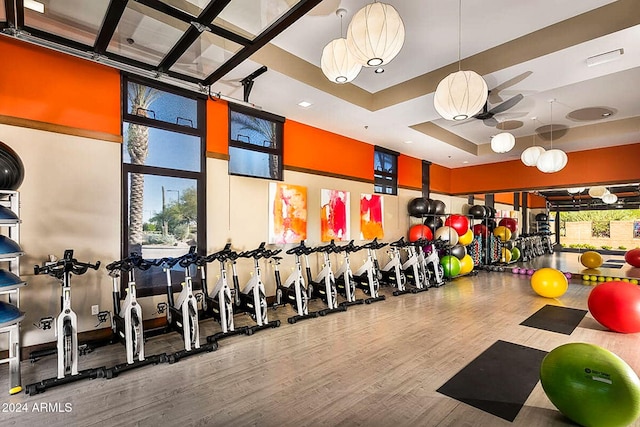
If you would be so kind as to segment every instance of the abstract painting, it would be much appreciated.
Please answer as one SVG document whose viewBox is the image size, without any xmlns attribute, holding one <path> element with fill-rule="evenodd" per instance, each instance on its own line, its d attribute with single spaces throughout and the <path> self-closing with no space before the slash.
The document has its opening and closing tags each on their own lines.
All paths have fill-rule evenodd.
<svg viewBox="0 0 640 427">
<path fill-rule="evenodd" d="M 303 186 L 299 186 L 281 183 L 270 183 L 269 190 L 269 243 L 275 244 L 296 243 L 306 239 L 307 229 L 307 188 Z"/>
<path fill-rule="evenodd" d="M 321 241 L 326 242 L 333 240 L 340 241 L 346 241 L 350 240 L 350 207 L 349 203 L 350 197 L 350 193 L 346 191 L 337 190 L 321 189 Z"/>
<path fill-rule="evenodd" d="M 361 231 L 360 238 L 364 240 L 370 240 L 376 238 L 376 237 L 380 239 L 384 237 L 383 224 L 383 199 L 381 195 L 361 194 L 360 201 L 360 221 Z"/>
</svg>

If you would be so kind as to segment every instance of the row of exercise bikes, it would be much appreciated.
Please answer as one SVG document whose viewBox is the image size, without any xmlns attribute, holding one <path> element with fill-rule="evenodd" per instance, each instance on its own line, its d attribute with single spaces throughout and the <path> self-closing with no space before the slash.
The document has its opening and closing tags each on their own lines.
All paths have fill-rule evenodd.
<svg viewBox="0 0 640 427">
<path fill-rule="evenodd" d="M 280 269 L 282 249 L 267 249 L 264 242 L 253 250 L 237 252 L 227 243 L 223 249 L 208 255 L 198 254 L 195 246 L 182 256 L 149 260 L 136 253 L 107 265 L 106 269 L 112 280 L 113 311 L 111 317 L 112 337 L 108 343 L 119 342 L 125 346 L 126 362 L 113 366 L 78 370 L 78 356 L 92 350 L 78 343 L 78 320 L 71 304 L 71 277 L 83 275 L 90 269 L 98 270 L 101 263 L 80 262 L 74 256 L 73 250 L 66 250 L 62 259 L 52 259 L 34 268 L 35 275 L 48 274 L 61 283 L 61 311 L 55 319 L 51 318 L 43 329 L 48 329 L 55 322 L 56 348 L 31 352 L 30 357 L 32 363 L 47 355 L 57 354 L 57 376 L 25 386 L 26 394 L 35 395 L 53 387 L 83 379 L 113 378 L 126 371 L 151 364 L 174 363 L 188 356 L 216 350 L 220 339 L 238 334 L 251 335 L 257 331 L 280 326 L 280 321 L 268 319 L 268 303 L 261 271 L 261 259 L 271 263 L 276 289 L 273 310 L 290 305 L 295 313 L 286 320 L 292 324 L 300 320 L 346 311 L 347 307 L 358 304 L 369 304 L 386 299 L 379 291 L 381 286 L 393 287 L 393 296 L 422 292 L 446 283 L 438 252 L 447 242 L 421 240 L 411 243 L 402 238 L 389 244 L 375 240 L 357 246 L 353 241 L 340 246 L 332 242 L 310 248 L 304 241 L 284 252 L 294 258 L 293 270 L 283 282 Z M 166 327 L 145 331 L 142 309 L 137 299 L 136 273 L 145 272 L 154 267 L 160 267 L 165 274 L 167 302 L 158 304 L 158 312 L 166 315 Z M 183 349 L 176 352 L 151 355 L 145 353 L 145 341 L 152 336 L 174 330 L 182 336 Z M 249 279 L 241 286 L 236 262 L 242 258 L 253 259 L 253 270 Z M 220 324 L 220 331 L 203 339 L 200 334 L 200 321 L 210 317 Z M 207 265 L 217 263 L 218 277 L 212 288 L 207 284 Z M 248 314 L 255 323 L 251 326 L 236 326 L 234 320 L 237 314 Z M 366 250 L 363 263 L 352 271 L 350 255 Z M 322 257 L 319 273 L 313 275 L 310 258 L 313 253 Z M 377 251 L 387 246 L 388 261 L 381 267 L 377 257 Z M 173 280 L 176 275 L 183 276 L 182 287 L 175 298 Z M 331 256 L 342 257 L 342 262 L 334 273 Z M 322 309 L 311 311 L 311 300 L 320 300 Z M 194 278 L 200 278 L 201 290 L 194 290 Z"/>
</svg>

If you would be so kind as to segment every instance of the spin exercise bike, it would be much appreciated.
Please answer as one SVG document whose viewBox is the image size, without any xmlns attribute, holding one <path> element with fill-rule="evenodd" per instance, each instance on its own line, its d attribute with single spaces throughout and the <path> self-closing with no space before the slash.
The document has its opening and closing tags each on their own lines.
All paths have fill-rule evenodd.
<svg viewBox="0 0 640 427">
<path fill-rule="evenodd" d="M 419 259 L 428 278 L 431 287 L 439 287 L 445 284 L 444 268 L 440 263 L 440 258 L 437 250 L 447 244 L 439 239 L 434 242 L 425 240 L 420 246 Z M 425 248 L 429 248 L 429 253 L 426 252 Z"/>
<path fill-rule="evenodd" d="M 277 255 L 281 250 L 271 250 L 265 249 L 265 242 L 262 242 L 257 249 L 240 253 L 237 257 L 248 258 L 252 258 L 254 266 L 253 274 L 241 290 L 239 289 L 237 272 L 235 260 L 232 260 L 232 267 L 236 301 L 236 305 L 243 311 L 249 314 L 257 324 L 248 328 L 252 333 L 264 329 L 279 327 L 281 323 L 279 320 L 269 322 L 267 312 L 267 303 L 264 285 L 261 278 L 260 259 L 268 259 Z"/>
<path fill-rule="evenodd" d="M 146 365 L 166 362 L 166 353 L 145 357 L 144 344 L 145 339 L 144 334 L 142 309 L 137 301 L 135 270 L 146 271 L 154 265 L 151 261 L 144 260 L 138 253 L 133 252 L 127 257 L 121 260 L 113 262 L 106 267 L 113 283 L 113 306 L 112 325 L 113 333 L 117 340 L 125 345 L 127 362 L 113 367 L 106 369 L 106 378 L 110 379 L 125 371 Z M 123 280 L 127 280 L 126 298 L 121 302 L 121 284 Z"/>
<path fill-rule="evenodd" d="M 357 288 L 361 289 L 368 297 L 364 300 L 366 304 L 385 300 L 387 296 L 379 294 L 380 282 L 380 271 L 375 251 L 380 249 L 388 244 L 380 242 L 375 237 L 372 241 L 358 247 L 358 250 L 367 249 L 367 256 L 362 266 L 354 272 L 354 280 Z"/>
<path fill-rule="evenodd" d="M 337 298 L 337 291 L 335 278 L 331 266 L 330 254 L 337 249 L 333 241 L 330 244 L 314 248 L 312 252 L 320 252 L 323 256 L 323 265 L 315 280 L 312 275 L 309 259 L 309 254 L 304 253 L 305 262 L 308 285 L 311 290 L 310 294 L 315 298 L 321 299 L 328 307 L 318 311 L 318 315 L 323 316 L 332 313 L 346 311 L 347 307 L 338 305 Z"/>
<path fill-rule="evenodd" d="M 313 249 L 306 246 L 303 240 L 299 245 L 286 251 L 287 255 L 294 255 L 295 261 L 295 268 L 283 284 L 281 278 L 279 268 L 281 257 L 274 256 L 270 259 L 273 265 L 276 285 L 276 300 L 274 308 L 288 303 L 295 309 L 297 314 L 286 319 L 291 325 L 300 320 L 318 317 L 318 312 L 309 312 L 308 303 L 310 298 L 302 270 L 302 262 L 301 257 L 306 254 L 307 255 L 313 252 Z"/>
<path fill-rule="evenodd" d="M 168 363 L 174 363 L 185 357 L 204 352 L 210 352 L 217 349 L 217 342 L 211 342 L 204 345 L 200 345 L 200 338 L 197 300 L 193 292 L 192 268 L 198 268 L 204 261 L 203 257 L 196 254 L 196 246 L 191 246 L 187 254 L 174 258 L 164 258 L 155 261 L 154 265 L 161 266 L 165 272 L 167 284 L 167 295 L 168 307 L 166 316 L 168 328 L 176 331 L 183 336 L 184 350 L 168 355 Z M 177 265 L 184 269 L 184 282 L 181 291 L 176 301 L 173 294 L 171 273 L 172 268 Z"/>
<path fill-rule="evenodd" d="M 402 236 L 400 239 L 389 244 L 390 248 L 387 252 L 389 256 L 389 261 L 380 269 L 381 277 L 381 282 L 386 285 L 397 288 L 393 291 L 393 296 L 397 296 L 415 291 L 406 288 L 406 278 L 403 271 L 400 250 L 407 243 Z"/>
<path fill-rule="evenodd" d="M 337 292 L 347 300 L 342 302 L 338 305 L 345 306 L 363 304 L 365 300 L 356 298 L 355 291 L 356 291 L 356 287 L 352 270 L 350 264 L 350 253 L 358 251 L 360 248 L 354 245 L 354 241 L 352 240 L 346 245 L 340 246 L 336 246 L 335 253 L 343 253 L 343 261 L 339 268 L 334 275 L 335 277 Z"/>
<path fill-rule="evenodd" d="M 71 275 L 83 275 L 90 269 L 98 270 L 100 264 L 100 260 L 94 264 L 77 261 L 73 256 L 73 250 L 65 250 L 63 258 L 59 260 L 53 259 L 49 262 L 45 262 L 42 266 L 35 265 L 34 270 L 34 275 L 47 274 L 59 280 L 62 286 L 61 305 L 61 311 L 55 321 L 55 329 L 57 340 L 57 377 L 47 379 L 26 386 L 26 394 L 33 395 L 43 392 L 48 388 L 88 378 L 93 379 L 105 376 L 105 367 L 78 371 L 78 359 L 79 355 L 77 334 L 78 330 L 77 316 L 71 306 Z M 37 360 L 38 355 L 32 354 L 32 360 Z M 51 352 L 44 350 L 41 354 L 51 354 Z"/>
<path fill-rule="evenodd" d="M 213 342 L 222 338 L 240 334 L 252 335 L 253 330 L 246 326 L 236 328 L 234 322 L 234 309 L 236 298 L 237 287 L 231 288 L 228 283 L 226 266 L 229 261 L 234 262 L 238 258 L 239 254 L 231 249 L 231 243 L 227 243 L 223 249 L 204 258 L 206 264 L 218 260 L 220 271 L 220 275 L 211 292 L 208 289 L 204 264 L 200 265 L 200 274 L 204 296 L 202 305 L 205 315 L 214 319 L 220 324 L 222 331 L 207 337 L 207 342 Z M 235 282 L 237 282 L 237 276 L 234 276 Z"/>
<path fill-rule="evenodd" d="M 402 265 L 402 270 L 403 270 L 408 283 L 412 285 L 411 293 L 415 293 L 427 291 L 429 283 L 427 273 L 424 269 L 424 265 L 421 261 L 419 256 L 420 246 L 422 243 L 420 240 L 415 242 L 406 242 L 402 248 L 407 252 L 407 258 Z"/>
</svg>

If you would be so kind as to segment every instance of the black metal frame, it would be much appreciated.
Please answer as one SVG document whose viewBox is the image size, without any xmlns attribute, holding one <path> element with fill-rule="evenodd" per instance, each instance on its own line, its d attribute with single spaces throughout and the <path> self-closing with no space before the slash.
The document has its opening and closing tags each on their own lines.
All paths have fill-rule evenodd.
<svg viewBox="0 0 640 427">
<path fill-rule="evenodd" d="M 375 169 L 375 158 L 374 161 L 374 191 L 376 194 L 397 195 L 398 191 L 398 159 L 399 153 L 379 146 L 375 146 L 374 158 L 377 153 L 393 156 L 394 160 L 394 172 L 392 173 Z M 375 186 L 380 186 L 384 189 L 389 188 L 393 189 L 391 193 L 384 191 L 375 191 Z M 390 182 L 388 178 L 391 178 Z"/>
<path fill-rule="evenodd" d="M 267 179 L 283 181 L 283 166 L 284 126 L 285 118 L 274 114 L 250 108 L 235 104 L 229 104 L 229 116 L 228 120 L 229 132 L 229 147 L 231 147 L 278 156 L 278 178 L 233 173 L 229 170 L 229 175 L 244 176 L 255 178 Z M 231 116 L 232 112 L 243 114 L 276 123 L 276 133 L 275 138 L 276 148 L 265 147 L 233 139 L 230 131 L 231 127 Z M 228 161 L 230 166 L 231 160 Z"/>
<path fill-rule="evenodd" d="M 126 8 L 128 0 L 111 0 L 95 42 L 93 46 L 87 45 L 30 27 L 24 25 L 24 7 L 23 0 L 4 0 L 7 17 L 7 22 L 0 22 L 0 31 L 8 33 L 7 29 L 12 29 L 11 33 L 27 32 L 33 38 L 42 40 L 63 48 L 71 49 L 81 54 L 94 53 L 97 61 L 103 57 L 118 63 L 146 71 L 154 71 L 182 81 L 208 86 L 219 80 L 321 2 L 323 0 L 302 0 L 252 40 L 246 38 L 212 23 L 231 0 L 211 0 L 198 16 L 193 16 L 158 0 L 137 0 L 135 1 L 157 11 L 189 24 L 189 28 L 169 51 L 157 66 L 123 56 L 107 52 L 108 45 Z M 185 52 L 200 35 L 198 27 L 204 28 L 214 34 L 243 46 L 239 51 L 212 73 L 203 79 L 168 70 Z"/>
<path fill-rule="evenodd" d="M 199 137 L 201 142 L 200 151 L 200 171 L 196 172 L 142 165 L 135 165 L 122 162 L 122 228 L 122 241 L 121 255 L 123 259 L 129 255 L 129 228 L 128 224 L 129 206 L 128 194 L 129 182 L 128 177 L 130 173 L 192 179 L 196 180 L 198 204 L 197 210 L 198 222 L 197 232 L 198 252 L 203 255 L 207 248 L 206 237 L 206 98 L 202 96 L 197 96 L 190 92 L 137 77 L 127 75 L 123 73 L 121 81 L 122 107 L 122 122 L 133 123 L 170 131 L 182 133 Z M 198 127 L 194 128 L 175 124 L 127 113 L 128 101 L 127 97 L 128 85 L 130 81 L 152 87 L 162 91 L 198 100 L 197 111 Z M 162 282 L 151 286 L 138 286 L 138 296 L 161 295 L 166 294 L 166 282 Z M 124 288 L 121 293 L 124 295 Z M 123 283 L 123 287 L 127 284 Z"/>
</svg>

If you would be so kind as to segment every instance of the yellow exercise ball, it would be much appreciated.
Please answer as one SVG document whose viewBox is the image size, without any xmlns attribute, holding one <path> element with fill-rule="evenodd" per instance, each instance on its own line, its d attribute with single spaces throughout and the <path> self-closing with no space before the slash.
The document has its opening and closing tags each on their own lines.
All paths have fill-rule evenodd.
<svg viewBox="0 0 640 427">
<path fill-rule="evenodd" d="M 502 248 L 501 253 L 501 262 L 506 263 L 507 263 L 511 262 L 512 258 L 512 253 L 510 249 L 506 248 Z"/>
<path fill-rule="evenodd" d="M 504 226 L 499 226 L 495 228 L 493 232 L 494 236 L 498 237 L 502 242 L 506 242 L 510 240 L 512 236 L 512 234 L 511 230 Z"/>
<path fill-rule="evenodd" d="M 534 273 L 531 277 L 531 285 L 534 291 L 540 296 L 548 298 L 556 298 L 561 296 L 568 290 L 568 281 L 565 275 L 561 271 L 551 268 L 541 268 Z"/>
<path fill-rule="evenodd" d="M 463 235 L 459 236 L 458 243 L 464 246 L 466 246 L 470 244 L 473 240 L 474 236 L 472 229 L 468 229 Z"/>
<path fill-rule="evenodd" d="M 460 260 L 461 269 L 459 274 L 461 275 L 470 273 L 474 269 L 474 265 L 473 258 L 468 254 L 461 259 Z"/>
<path fill-rule="evenodd" d="M 599 268 L 603 264 L 603 260 L 601 255 L 597 252 L 593 251 L 586 251 L 580 256 L 580 260 L 581 264 L 588 268 Z"/>
</svg>

